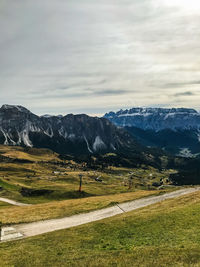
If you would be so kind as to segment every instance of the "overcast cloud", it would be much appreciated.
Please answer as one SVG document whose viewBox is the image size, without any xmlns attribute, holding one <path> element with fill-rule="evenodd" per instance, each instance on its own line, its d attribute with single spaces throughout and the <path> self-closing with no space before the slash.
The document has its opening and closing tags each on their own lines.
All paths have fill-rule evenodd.
<svg viewBox="0 0 200 267">
<path fill-rule="evenodd" d="M 200 97 L 200 3 L 196 0 L 97 0 L 0 0 L 0 104 L 21 104 L 38 114 L 58 114 L 75 113 L 102 114 L 107 111 L 136 106 L 187 107 L 193 107 L 199 109 Z"/>
</svg>

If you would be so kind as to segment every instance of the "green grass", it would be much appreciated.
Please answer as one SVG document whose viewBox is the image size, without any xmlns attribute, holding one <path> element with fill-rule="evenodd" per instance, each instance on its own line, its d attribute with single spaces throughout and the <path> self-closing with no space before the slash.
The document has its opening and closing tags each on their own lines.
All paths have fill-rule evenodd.
<svg viewBox="0 0 200 267">
<path fill-rule="evenodd" d="M 157 170 L 152 168 L 144 169 L 113 168 L 95 172 L 91 170 L 84 172 L 77 166 L 75 171 L 65 167 L 55 165 L 50 162 L 46 163 L 41 162 L 35 163 L 4 163 L 0 163 L 0 186 L 2 186 L 4 190 L 0 192 L 0 196 L 9 198 L 26 203 L 36 204 L 59 200 L 71 199 L 80 197 L 76 193 L 79 187 L 79 174 L 83 173 L 83 189 L 85 193 L 85 197 L 92 196 L 97 196 L 122 193 L 139 190 L 154 189 L 150 186 L 154 181 L 158 181 L 162 178 L 167 178 L 170 171 L 160 172 Z M 52 190 L 53 192 L 42 196 L 32 197 L 25 197 L 20 194 L 20 188 L 25 187 L 32 189 L 43 189 Z M 128 180 L 130 173 L 134 173 L 133 186 L 131 190 L 128 187 Z M 102 183 L 95 181 L 94 179 L 100 175 L 103 181 Z M 60 172 L 61 174 L 55 174 L 54 171 Z M 153 173 L 153 177 L 148 176 Z"/>
<path fill-rule="evenodd" d="M 51 266 L 110 266 L 146 266 L 150 267 L 187 266 L 200 266 L 200 225 L 199 221 L 200 207 L 200 191 L 192 194 L 175 199 L 162 202 L 152 206 L 117 216 L 97 222 L 65 230 L 55 232 L 23 240 L 0 244 L 0 266 L 32 267 Z"/>
<path fill-rule="evenodd" d="M 103 170 L 99 170 L 95 171 L 91 170 L 83 171 L 82 164 L 78 164 L 71 160 L 60 160 L 57 154 L 47 149 L 26 148 L 10 146 L 4 146 L 0 145 L 0 155 L 3 155 L 3 159 L 0 162 L 0 186 L 4 187 L 0 192 L 0 196 L 10 198 L 25 203 L 36 204 L 69 199 L 79 198 L 77 191 L 79 187 L 79 174 L 83 173 L 83 189 L 85 193 L 84 197 L 93 196 L 98 196 L 123 193 L 139 190 L 156 189 L 151 186 L 153 182 L 158 182 L 162 179 L 166 181 L 172 171 L 173 170 L 166 170 L 161 172 L 156 169 L 151 167 L 137 168 L 109 167 Z M 21 195 L 20 191 L 23 186 L 32 189 L 44 189 L 53 191 L 54 192 L 35 197 L 31 196 L 27 197 Z M 130 175 L 133 175 L 133 187 L 129 190 L 128 182 Z M 100 176 L 103 181 L 102 184 L 94 179 Z"/>
<path fill-rule="evenodd" d="M 0 154 L 6 157 L 17 159 L 33 161 L 33 162 L 44 161 L 60 161 L 59 157 L 58 159 L 58 154 L 48 149 L 29 148 L 25 148 L 18 146 L 12 146 L 0 145 Z"/>
<path fill-rule="evenodd" d="M 161 172 L 156 169 L 150 167 L 133 169 L 120 167 L 109 167 L 105 169 L 95 171 L 90 169 L 83 171 L 82 165 L 74 162 L 65 160 L 61 161 L 56 153 L 49 150 L 41 149 L 27 149 L 20 147 L 14 147 L 0 146 L 0 154 L 4 156 L 0 162 L 0 185 L 2 189 L 0 192 L 0 197 L 6 197 L 24 203 L 35 204 L 29 207 L 5 207 L 0 210 L 0 221 L 7 224 L 14 223 L 28 222 L 45 219 L 62 217 L 106 207 L 118 202 L 130 201 L 131 200 L 153 194 L 159 194 L 162 193 L 151 186 L 152 182 L 159 181 L 161 178 L 166 179 L 171 171 L 169 170 Z M 37 190 L 46 190 L 45 194 L 34 196 L 24 196 L 21 192 L 21 187 Z M 83 194 L 78 193 L 79 185 L 79 174 L 83 173 Z M 128 183 L 130 175 L 133 175 L 133 185 L 130 190 Z M 161 192 L 171 191 L 174 188 L 167 188 Z M 96 177 L 101 177 L 102 182 L 95 181 Z"/>
<path fill-rule="evenodd" d="M 0 201 L 0 209 L 11 207 L 12 206 L 8 203 Z"/>
<path fill-rule="evenodd" d="M 31 222 L 48 219 L 57 218 L 61 218 L 77 214 L 84 213 L 91 211 L 100 209 L 111 206 L 116 205 L 116 203 L 121 203 L 133 200 L 150 196 L 162 194 L 167 191 L 161 190 L 147 191 L 143 190 L 139 190 L 134 192 L 119 194 L 114 194 L 110 195 L 93 197 L 74 199 L 67 200 L 61 201 L 57 201 L 40 204 L 23 207 L 9 206 L 6 210 L 6 206 L 3 210 L 0 210 L 0 220 L 4 225 L 22 223 Z"/>
</svg>

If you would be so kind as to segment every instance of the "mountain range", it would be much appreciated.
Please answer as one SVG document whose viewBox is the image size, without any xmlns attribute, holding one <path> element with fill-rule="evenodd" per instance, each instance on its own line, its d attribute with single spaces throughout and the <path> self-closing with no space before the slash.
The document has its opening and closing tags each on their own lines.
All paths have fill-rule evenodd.
<svg viewBox="0 0 200 267">
<path fill-rule="evenodd" d="M 77 115 L 69 114 L 65 116 L 50 116 L 52 115 L 37 116 L 23 106 L 3 105 L 0 109 L 0 144 L 11 145 L 18 145 L 28 147 L 40 147 L 49 148 L 61 154 L 88 155 L 105 153 L 110 152 L 139 155 L 143 157 L 145 153 L 150 153 L 147 148 L 159 148 L 167 152 L 185 157 L 193 157 L 200 154 L 200 113 L 193 109 L 179 108 L 166 109 L 160 108 L 133 108 L 129 110 L 121 110 L 117 112 L 110 112 L 101 118 L 88 116 L 84 114 Z"/>
<path fill-rule="evenodd" d="M 118 152 L 127 149 L 134 149 L 138 146 L 130 134 L 126 131 L 116 126 L 108 120 L 104 118 L 90 117 L 84 114 L 80 115 L 52 116 L 47 115 L 43 116 L 38 116 L 34 114 L 27 109 L 21 106 L 3 105 L 0 109 L 0 143 L 7 145 L 19 145 L 29 147 L 39 147 L 49 148 L 59 153 L 68 154 L 90 154 L 110 152 Z"/>
<path fill-rule="evenodd" d="M 153 147 L 158 147 L 163 149 L 174 154 L 177 154 L 182 156 L 191 157 L 198 155 L 200 152 L 200 113 L 193 109 L 181 108 L 173 108 L 169 109 L 161 108 L 133 108 L 128 110 L 121 110 L 117 112 L 110 112 L 105 114 L 104 118 L 106 118 L 116 125 L 124 128 L 131 133 L 133 137 L 137 139 L 137 141 L 146 146 Z"/>
</svg>

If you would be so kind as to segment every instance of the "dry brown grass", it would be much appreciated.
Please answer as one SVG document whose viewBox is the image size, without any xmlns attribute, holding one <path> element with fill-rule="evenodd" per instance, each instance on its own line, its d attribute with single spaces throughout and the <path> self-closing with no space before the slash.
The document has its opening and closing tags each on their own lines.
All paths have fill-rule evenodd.
<svg viewBox="0 0 200 267">
<path fill-rule="evenodd" d="M 11 205 L 5 202 L 0 201 L 0 209 L 7 208 L 7 207 L 11 207 Z"/>
<path fill-rule="evenodd" d="M 150 206 L 99 221 L 64 230 L 56 231 L 34 237 L 24 239 L 7 243 L 0 243 L 0 267 L 11 266 L 38 267 L 83 266 L 94 267 L 92 266 L 107 267 L 113 266 L 126 267 L 183 267 L 195 267 L 200 266 L 200 230 L 199 225 L 200 203 L 200 191 L 174 199 L 170 199 Z"/>
<path fill-rule="evenodd" d="M 10 207 L 0 210 L 0 221 L 4 224 L 12 224 L 30 222 L 48 219 L 59 218 L 76 214 L 90 211 L 103 208 L 112 205 L 116 203 L 120 203 L 133 200 L 152 195 L 157 195 L 165 191 L 144 191 L 140 190 L 140 191 L 126 193 L 94 197 L 79 199 L 68 200 L 62 201 L 56 201 L 48 203 L 42 204 L 38 204 L 30 206 L 22 207 Z"/>
<path fill-rule="evenodd" d="M 0 152 L 3 156 L 15 159 L 27 160 L 34 161 L 60 161 L 59 157 L 58 159 L 58 154 L 48 149 L 29 148 L 25 149 L 21 147 L 0 145 Z"/>
</svg>

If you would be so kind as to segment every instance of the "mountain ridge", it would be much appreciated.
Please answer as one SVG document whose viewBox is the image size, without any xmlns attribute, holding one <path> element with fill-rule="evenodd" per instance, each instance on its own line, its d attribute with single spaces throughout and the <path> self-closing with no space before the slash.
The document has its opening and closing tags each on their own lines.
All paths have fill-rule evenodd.
<svg viewBox="0 0 200 267">
<path fill-rule="evenodd" d="M 133 108 L 131 109 L 121 110 L 117 112 L 110 112 L 105 114 L 104 117 L 108 119 L 114 123 L 119 126 L 125 127 L 126 126 L 131 127 L 135 127 L 140 128 L 144 130 L 150 130 L 159 131 L 165 129 L 170 129 L 174 130 L 179 129 L 195 129 L 200 128 L 200 113 L 194 109 L 186 108 L 173 108 L 169 109 L 163 108 Z"/>
<path fill-rule="evenodd" d="M 188 157 L 192 157 L 196 156 L 200 154 L 200 113 L 194 109 L 180 108 L 173 108 L 169 109 L 161 108 L 133 108 L 131 109 L 121 110 L 117 112 L 110 112 L 105 114 L 104 117 L 108 119 L 116 125 L 124 128 L 131 133 L 134 138 L 140 143 L 146 146 L 151 147 L 158 147 L 164 150 L 173 154 Z"/>
<path fill-rule="evenodd" d="M 65 116 L 37 116 L 27 109 L 21 106 L 7 105 L 3 105 L 0 109 L 0 143 L 7 145 L 20 145 L 30 147 L 43 147 L 52 149 L 60 153 L 76 153 L 83 154 L 87 153 L 91 154 L 101 152 L 112 152 L 121 150 L 123 148 L 127 148 L 137 146 L 132 137 L 129 133 L 119 128 L 106 119 L 105 118 L 91 117 L 85 114 L 81 114 L 77 115 L 69 114 Z"/>
</svg>

